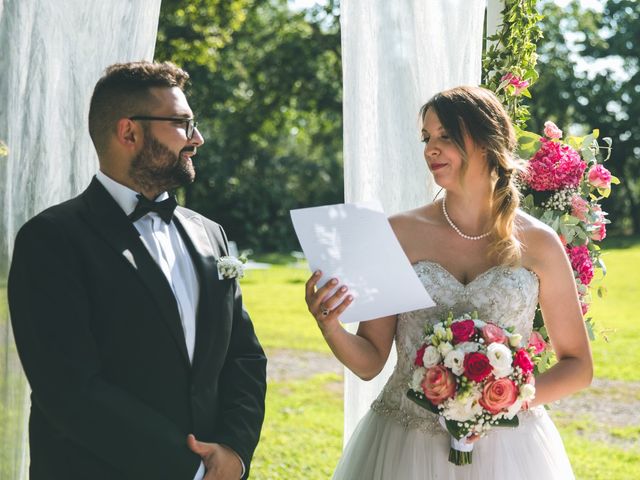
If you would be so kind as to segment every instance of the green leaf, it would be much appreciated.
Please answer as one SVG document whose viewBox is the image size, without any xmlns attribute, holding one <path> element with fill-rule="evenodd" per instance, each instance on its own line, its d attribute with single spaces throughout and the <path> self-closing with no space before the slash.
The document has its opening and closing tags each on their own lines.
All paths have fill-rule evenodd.
<svg viewBox="0 0 640 480">
<path fill-rule="evenodd" d="M 592 323 L 592 319 L 593 318 L 589 317 L 585 319 L 585 324 L 589 339 L 592 341 L 595 341 L 595 337 L 594 330 L 595 324 Z"/>
<path fill-rule="evenodd" d="M 423 408 L 435 414 L 440 414 L 438 408 L 434 405 L 423 395 L 419 394 L 413 390 L 409 389 L 406 394 L 408 398 Z"/>
</svg>

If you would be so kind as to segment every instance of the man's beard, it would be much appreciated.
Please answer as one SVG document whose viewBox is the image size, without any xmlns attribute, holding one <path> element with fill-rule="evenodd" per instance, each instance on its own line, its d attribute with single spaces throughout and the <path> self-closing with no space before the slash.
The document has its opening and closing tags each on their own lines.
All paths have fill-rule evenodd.
<svg viewBox="0 0 640 480">
<path fill-rule="evenodd" d="M 148 131 L 146 131 L 144 145 L 138 155 L 132 160 L 129 170 L 129 175 L 142 189 L 161 192 L 170 190 L 193 182 L 195 178 L 195 171 L 191 162 L 181 157 L 183 153 L 194 151 L 194 146 L 185 147 L 176 155 Z"/>
</svg>

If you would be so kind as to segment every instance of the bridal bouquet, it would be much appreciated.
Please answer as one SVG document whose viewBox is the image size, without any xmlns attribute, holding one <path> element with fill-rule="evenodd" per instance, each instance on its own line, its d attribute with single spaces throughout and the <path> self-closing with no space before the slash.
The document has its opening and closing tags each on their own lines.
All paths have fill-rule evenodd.
<svg viewBox="0 0 640 480">
<path fill-rule="evenodd" d="M 606 237 L 606 227 L 610 222 L 600 204 L 602 200 L 610 195 L 612 185 L 620 183 L 603 164 L 610 157 L 612 140 L 606 137 L 602 139 L 603 145 L 598 144 L 599 131 L 595 130 L 589 135 L 582 137 L 569 136 L 563 139 L 563 133 L 552 121 L 545 122 L 544 136 L 524 131 L 519 131 L 520 157 L 529 159 L 526 171 L 520 178 L 520 187 L 524 196 L 522 207 L 525 211 L 552 227 L 560 237 L 572 265 L 583 313 L 587 313 L 591 300 L 589 288 L 597 269 L 601 269 L 603 277 L 607 270 L 601 258 L 601 250 L 598 243 Z M 539 310 L 533 325 L 544 339 L 548 339 Z M 541 372 L 550 364 L 552 352 L 548 349 L 540 366 Z M 591 320 L 587 316 L 586 323 L 589 334 L 593 340 Z M 597 290 L 598 295 L 602 295 L 605 289 L 601 286 Z"/>
<path fill-rule="evenodd" d="M 451 312 L 443 322 L 425 326 L 425 336 L 417 349 L 412 376 L 407 396 L 419 405 L 440 416 L 440 422 L 451 436 L 450 462 L 459 465 L 471 464 L 473 444 L 466 443 L 466 438 L 473 434 L 482 436 L 493 426 L 518 426 L 517 413 L 535 397 L 533 369 L 538 349 L 536 345 L 522 346 L 522 338 L 519 334 L 479 319 L 476 312 L 454 318 Z"/>
</svg>

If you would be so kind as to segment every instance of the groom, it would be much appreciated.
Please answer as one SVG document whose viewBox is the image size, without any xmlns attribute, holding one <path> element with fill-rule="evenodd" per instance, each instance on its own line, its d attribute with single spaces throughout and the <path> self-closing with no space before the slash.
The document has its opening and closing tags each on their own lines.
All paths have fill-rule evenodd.
<svg viewBox="0 0 640 480">
<path fill-rule="evenodd" d="M 236 278 L 220 278 L 216 262 L 228 253 L 226 236 L 219 225 L 186 208 L 177 207 L 170 190 L 194 181 L 193 155 L 204 142 L 182 89 L 189 75 L 172 64 L 141 62 L 111 65 L 95 87 L 89 112 L 89 131 L 98 154 L 100 169 L 86 190 L 77 197 L 40 213 L 24 225 L 16 239 L 8 287 L 11 316 L 19 354 L 32 389 L 30 425 L 31 480 L 197 479 L 236 480 L 247 477 L 263 421 L 266 384 L 266 359 L 244 307 Z"/>
</svg>

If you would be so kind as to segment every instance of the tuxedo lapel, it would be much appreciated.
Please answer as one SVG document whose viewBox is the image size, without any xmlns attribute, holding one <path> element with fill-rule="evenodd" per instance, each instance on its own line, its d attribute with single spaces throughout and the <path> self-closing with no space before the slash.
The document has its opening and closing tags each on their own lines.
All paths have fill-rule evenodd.
<svg viewBox="0 0 640 480">
<path fill-rule="evenodd" d="M 215 333 L 215 323 L 219 321 L 222 286 L 221 282 L 218 278 L 217 262 L 222 253 L 215 242 L 211 242 L 200 216 L 185 209 L 177 208 L 175 212 L 174 219 L 189 251 L 199 276 L 200 294 L 196 324 L 196 336 L 193 363 L 193 369 L 197 368 L 199 359 L 204 357 L 217 340 Z"/>
<path fill-rule="evenodd" d="M 90 185 L 83 195 L 86 201 L 87 209 L 85 219 L 114 250 L 118 253 L 120 258 L 132 267 L 132 273 L 137 275 L 146 287 L 161 311 L 161 318 L 173 337 L 186 362 L 190 364 L 177 303 L 173 292 L 165 276 L 144 245 L 137 230 L 115 201 L 99 182 L 94 178 Z"/>
</svg>

